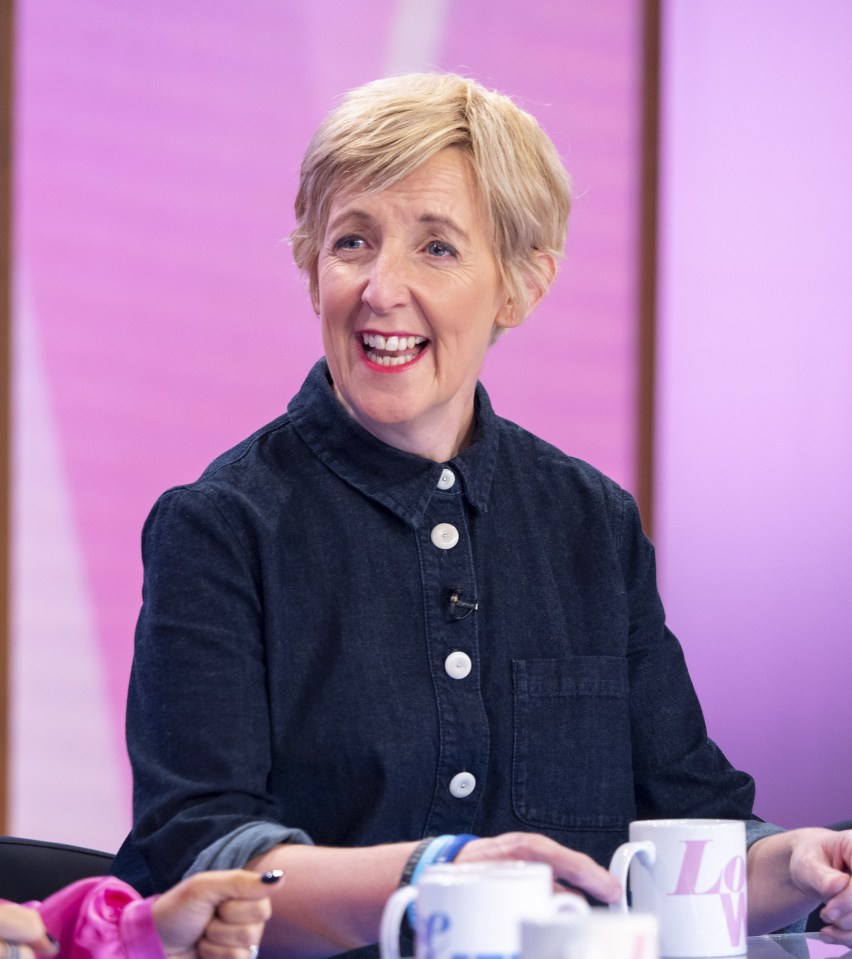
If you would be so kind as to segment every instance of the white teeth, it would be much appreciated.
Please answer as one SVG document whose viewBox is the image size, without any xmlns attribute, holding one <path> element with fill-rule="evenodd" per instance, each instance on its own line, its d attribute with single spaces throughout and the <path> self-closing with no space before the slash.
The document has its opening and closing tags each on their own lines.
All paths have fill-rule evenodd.
<svg viewBox="0 0 852 959">
<path fill-rule="evenodd" d="M 405 363 L 411 363 L 416 357 L 416 353 L 402 353 L 392 356 L 385 355 L 380 357 L 378 353 L 369 352 L 367 355 L 372 361 L 380 366 L 401 366 Z"/>
<path fill-rule="evenodd" d="M 405 352 L 401 354 L 397 351 L 412 351 L 418 346 L 426 342 L 426 338 L 412 335 L 393 335 L 386 337 L 380 334 L 365 333 L 361 335 L 364 346 L 368 348 L 368 355 L 371 361 L 383 366 L 396 366 L 411 362 L 416 358 L 416 353 Z M 373 351 L 377 350 L 398 353 L 394 356 L 386 355 L 379 356 Z"/>
<path fill-rule="evenodd" d="M 388 366 L 396 366 L 411 362 L 415 359 L 415 354 L 405 354 L 393 356 L 386 355 L 380 356 L 371 352 L 368 355 L 371 361 L 379 365 Z"/>
</svg>

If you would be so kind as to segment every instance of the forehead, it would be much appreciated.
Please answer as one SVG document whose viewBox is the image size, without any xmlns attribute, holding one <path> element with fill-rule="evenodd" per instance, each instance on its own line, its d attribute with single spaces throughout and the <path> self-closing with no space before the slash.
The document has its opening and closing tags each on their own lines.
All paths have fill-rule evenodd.
<svg viewBox="0 0 852 959">
<path fill-rule="evenodd" d="M 448 215 L 467 220 L 470 225 L 482 225 L 484 221 L 481 196 L 468 156 L 457 148 L 445 148 L 427 160 L 406 176 L 389 185 L 376 189 L 360 184 L 340 191 L 332 197 L 329 208 L 328 224 L 332 225 L 335 220 L 351 212 L 374 213 L 394 212 L 422 219 L 424 214 Z"/>
</svg>

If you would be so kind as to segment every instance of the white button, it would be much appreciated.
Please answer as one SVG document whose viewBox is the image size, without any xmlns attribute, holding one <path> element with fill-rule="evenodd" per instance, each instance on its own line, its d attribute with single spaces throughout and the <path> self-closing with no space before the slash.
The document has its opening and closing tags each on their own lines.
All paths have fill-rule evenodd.
<svg viewBox="0 0 852 959">
<path fill-rule="evenodd" d="M 451 677 L 455 679 L 462 679 L 466 677 L 470 674 L 472 667 L 472 662 L 469 656 L 463 652 L 457 651 L 450 654 L 446 659 L 444 665 L 446 673 Z"/>
<path fill-rule="evenodd" d="M 450 781 L 449 790 L 454 797 L 459 798 L 463 798 L 469 795 L 474 791 L 476 784 L 475 776 L 468 772 L 462 772 L 455 775 Z"/>
<path fill-rule="evenodd" d="M 434 527 L 430 534 L 432 543 L 437 547 L 441 549 L 448 550 L 454 547 L 459 542 L 459 535 L 458 531 L 452 524 L 446 523 L 441 523 Z"/>
<path fill-rule="evenodd" d="M 448 468 L 444 468 L 437 484 L 437 488 L 441 490 L 448 490 L 455 484 L 455 476 L 452 470 Z"/>
</svg>

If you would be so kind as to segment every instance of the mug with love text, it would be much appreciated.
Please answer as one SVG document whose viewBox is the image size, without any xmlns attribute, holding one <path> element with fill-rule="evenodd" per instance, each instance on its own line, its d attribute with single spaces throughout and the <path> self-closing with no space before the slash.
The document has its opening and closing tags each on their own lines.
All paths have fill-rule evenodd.
<svg viewBox="0 0 852 959">
<path fill-rule="evenodd" d="M 521 928 L 521 947 L 522 959 L 659 959 L 657 917 L 644 913 L 615 913 L 605 909 L 593 909 L 587 914 L 558 914 L 552 917 L 523 920 Z"/>
<path fill-rule="evenodd" d="M 503 861 L 492 862 L 433 865 L 427 868 L 415 884 L 398 888 L 387 902 L 382 917 L 379 942 L 382 959 L 399 959 L 399 934 L 403 916 L 413 903 L 416 956 L 422 959 L 520 959 L 520 923 L 527 918 L 544 918 L 564 912 L 588 914 L 588 904 L 577 895 L 553 892 L 553 874 L 550 866 L 543 863 Z"/>
<path fill-rule="evenodd" d="M 609 869 L 620 881 L 623 891 L 621 901 L 610 908 L 616 912 L 627 913 L 627 882 L 629 870 L 632 910 L 654 914 L 659 921 L 660 953 L 665 958 L 716 957 L 744 956 L 747 952 L 747 901 L 745 827 L 743 821 L 712 819 L 640 820 L 629 825 L 629 842 L 617 848 Z"/>
</svg>

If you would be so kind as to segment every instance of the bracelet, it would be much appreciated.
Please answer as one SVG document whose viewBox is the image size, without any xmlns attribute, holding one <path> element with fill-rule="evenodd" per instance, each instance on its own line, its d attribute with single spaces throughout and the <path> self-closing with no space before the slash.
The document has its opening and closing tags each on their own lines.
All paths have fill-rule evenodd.
<svg viewBox="0 0 852 959">
<path fill-rule="evenodd" d="M 414 868 L 409 883 L 414 884 L 427 867 L 441 860 L 438 857 L 455 841 L 456 837 L 448 834 L 433 838 L 418 858 Z"/>
<path fill-rule="evenodd" d="M 442 849 L 434 860 L 435 863 L 446 863 L 454 861 L 457 856 L 463 847 L 468 843 L 479 838 L 477 836 L 469 834 L 461 834 L 456 836 Z"/>
<path fill-rule="evenodd" d="M 443 835 L 439 837 L 426 837 L 419 842 L 409 857 L 404 868 L 399 885 L 403 886 L 412 884 L 427 867 L 433 864 L 452 862 L 464 846 L 479 837 L 469 834 Z"/>
<path fill-rule="evenodd" d="M 407 861 L 402 874 L 399 885 L 405 886 L 411 883 L 415 869 L 424 853 L 430 844 L 434 841 L 435 837 L 428 837 L 421 840 L 410 855 Z"/>
</svg>

